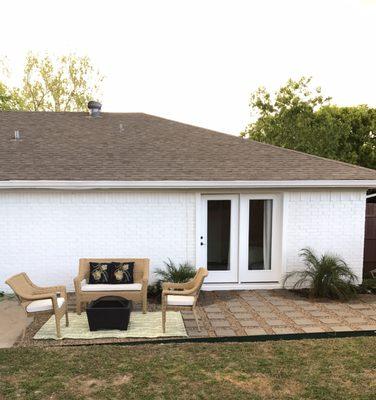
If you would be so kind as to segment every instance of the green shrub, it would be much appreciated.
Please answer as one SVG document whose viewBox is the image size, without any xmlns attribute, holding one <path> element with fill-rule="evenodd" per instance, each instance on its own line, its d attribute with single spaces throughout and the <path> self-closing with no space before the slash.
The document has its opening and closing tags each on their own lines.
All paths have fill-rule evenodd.
<svg viewBox="0 0 376 400">
<path fill-rule="evenodd" d="M 357 280 L 356 276 L 349 267 L 344 260 L 336 255 L 327 253 L 317 257 L 311 248 L 303 248 L 299 255 L 303 258 L 306 268 L 300 271 L 294 271 L 286 274 L 283 284 L 286 286 L 286 282 L 293 277 L 298 278 L 292 287 L 296 289 L 308 287 L 309 291 L 311 297 L 342 299 L 349 299 L 356 296 L 357 292 L 356 282 Z"/>
<path fill-rule="evenodd" d="M 148 286 L 148 296 L 154 298 L 160 298 L 162 291 L 162 282 L 169 282 L 178 283 L 187 282 L 195 276 L 196 270 L 192 265 L 186 262 L 177 266 L 171 259 L 168 259 L 168 262 L 164 262 L 166 268 L 162 269 L 156 269 L 155 272 L 159 279 L 155 283 Z"/>
<path fill-rule="evenodd" d="M 159 282 L 166 282 L 183 283 L 188 281 L 194 277 L 196 273 L 196 268 L 187 262 L 186 262 L 177 266 L 175 264 L 171 259 L 168 259 L 168 262 L 164 262 L 166 269 L 156 269 L 155 272 L 159 278 Z"/>
<path fill-rule="evenodd" d="M 148 291 L 148 297 L 159 299 L 161 295 L 162 289 L 161 284 L 159 281 L 155 283 L 150 285 L 148 285 L 147 293 Z"/>
<path fill-rule="evenodd" d="M 358 286 L 358 289 L 359 293 L 368 294 L 376 294 L 376 278 L 365 278 L 362 283 Z"/>
</svg>

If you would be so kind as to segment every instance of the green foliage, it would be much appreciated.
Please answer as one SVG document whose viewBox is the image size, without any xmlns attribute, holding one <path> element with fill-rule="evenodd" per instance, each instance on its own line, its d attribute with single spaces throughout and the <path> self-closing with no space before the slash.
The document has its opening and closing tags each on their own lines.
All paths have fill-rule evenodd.
<svg viewBox="0 0 376 400">
<path fill-rule="evenodd" d="M 337 256 L 332 254 L 325 254 L 318 258 L 313 251 L 307 247 L 301 250 L 300 255 L 303 259 L 306 267 L 304 270 L 287 273 L 284 279 L 284 287 L 290 278 L 297 278 L 292 288 L 297 289 L 308 286 L 312 297 L 341 299 L 349 299 L 356 296 L 357 292 L 356 285 L 357 277 L 348 266 L 344 260 Z"/>
<path fill-rule="evenodd" d="M 354 107 L 338 107 L 330 104 L 331 98 L 323 96 L 319 87 L 312 88 L 311 78 L 304 77 L 297 81 L 290 80 L 273 95 L 264 88 L 259 88 L 251 97 L 250 104 L 252 115 L 257 118 L 254 122 L 250 123 L 242 134 L 254 140 L 309 153 L 324 157 L 343 161 L 371 168 L 376 168 L 376 108 L 370 108 L 365 105 Z"/>
<path fill-rule="evenodd" d="M 370 294 L 376 294 L 376 278 L 365 278 L 358 288 L 359 293 Z"/>
<path fill-rule="evenodd" d="M 196 272 L 195 268 L 187 262 L 182 264 L 177 265 L 170 259 L 168 259 L 168 262 L 164 262 L 166 269 L 156 269 L 155 272 L 159 278 L 159 282 L 164 282 L 183 283 L 188 281 L 194 277 Z"/>
<path fill-rule="evenodd" d="M 97 98 L 100 85 L 103 79 L 92 65 L 88 57 L 80 57 L 73 55 L 69 55 L 53 58 L 47 56 L 40 58 L 30 52 L 25 61 L 23 77 L 21 87 L 17 88 L 8 88 L 4 82 L 0 82 L 0 110 L 49 111 L 86 111 L 87 107 L 87 102 Z"/>
<path fill-rule="evenodd" d="M 156 283 L 149 285 L 147 290 L 148 292 L 148 296 L 153 297 L 161 296 L 160 295 L 162 290 L 160 282 L 156 282 Z"/>
<path fill-rule="evenodd" d="M 0 111 L 15 111 L 20 110 L 20 100 L 17 94 L 13 91 L 8 88 L 5 84 L 0 81 Z"/>
<path fill-rule="evenodd" d="M 179 264 L 178 266 L 170 259 L 168 259 L 168 262 L 164 262 L 166 269 L 156 269 L 155 273 L 159 278 L 156 283 L 148 286 L 148 295 L 151 297 L 155 297 L 159 298 L 161 294 L 162 290 L 162 282 L 167 282 L 180 283 L 187 282 L 195 276 L 196 271 L 194 267 L 188 263 Z"/>
</svg>

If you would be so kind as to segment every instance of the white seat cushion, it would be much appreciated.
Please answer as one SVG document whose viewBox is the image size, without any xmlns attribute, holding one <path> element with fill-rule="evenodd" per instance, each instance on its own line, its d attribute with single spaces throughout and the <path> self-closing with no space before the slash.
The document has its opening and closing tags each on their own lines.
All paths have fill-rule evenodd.
<svg viewBox="0 0 376 400">
<path fill-rule="evenodd" d="M 131 284 L 86 284 L 82 285 L 81 290 L 81 291 L 85 292 L 106 291 L 141 291 L 142 287 L 142 283 L 135 283 Z"/>
<path fill-rule="evenodd" d="M 48 311 L 53 309 L 52 299 L 43 299 L 41 300 L 37 300 L 33 301 L 29 304 L 28 304 L 26 308 L 27 312 L 33 312 Z M 63 297 L 58 297 L 57 299 L 58 307 L 61 308 L 65 301 Z"/>
<path fill-rule="evenodd" d="M 194 301 L 194 296 L 174 295 L 167 295 L 167 305 L 176 306 L 189 306 L 193 305 Z"/>
</svg>

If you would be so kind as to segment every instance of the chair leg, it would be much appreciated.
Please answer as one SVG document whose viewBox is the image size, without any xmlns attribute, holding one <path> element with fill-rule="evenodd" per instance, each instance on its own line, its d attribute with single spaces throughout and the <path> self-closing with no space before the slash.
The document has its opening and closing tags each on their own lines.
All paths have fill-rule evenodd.
<svg viewBox="0 0 376 400">
<path fill-rule="evenodd" d="M 162 325 L 163 333 L 165 333 L 166 329 L 166 309 L 162 309 Z"/>
<path fill-rule="evenodd" d="M 76 302 L 76 313 L 79 315 L 81 315 L 81 303 L 78 299 Z"/>
<path fill-rule="evenodd" d="M 25 325 L 22 331 L 21 341 L 23 341 L 25 339 L 26 333 L 26 328 L 27 328 Z M 32 315 L 33 321 L 34 323 L 35 321 L 35 315 Z M 28 318 L 28 314 L 26 312 L 26 319 Z"/>
<path fill-rule="evenodd" d="M 142 307 L 143 314 L 146 314 L 147 310 L 147 292 L 146 290 L 143 296 Z"/>
<path fill-rule="evenodd" d="M 60 338 L 61 336 L 60 320 L 61 319 L 56 317 L 58 316 L 55 315 L 55 319 L 56 327 L 57 337 Z"/>
<path fill-rule="evenodd" d="M 23 341 L 26 335 L 26 327 L 24 327 L 22 331 L 21 341 Z"/>
<path fill-rule="evenodd" d="M 198 318 L 197 312 L 195 308 L 192 309 L 196 322 L 197 326 L 199 332 L 201 332 L 201 331 Z"/>
</svg>

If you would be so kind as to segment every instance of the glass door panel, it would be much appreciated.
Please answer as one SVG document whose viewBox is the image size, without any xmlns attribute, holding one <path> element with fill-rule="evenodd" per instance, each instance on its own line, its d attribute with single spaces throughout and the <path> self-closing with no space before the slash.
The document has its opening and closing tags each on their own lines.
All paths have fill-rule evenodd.
<svg viewBox="0 0 376 400">
<path fill-rule="evenodd" d="M 231 200 L 207 200 L 207 269 L 210 271 L 226 271 L 230 269 L 230 257 L 229 250 L 230 252 L 231 220 Z"/>
<path fill-rule="evenodd" d="M 220 283 L 237 282 L 238 276 L 238 219 L 239 195 L 202 195 L 201 218 L 200 255 L 201 264 L 208 269 L 209 274 L 205 282 L 213 282 Z"/>
<path fill-rule="evenodd" d="M 248 270 L 270 270 L 271 268 L 272 219 L 273 200 L 249 200 L 249 219 L 248 223 L 249 227 L 248 232 Z"/>
<path fill-rule="evenodd" d="M 281 199 L 276 195 L 266 195 L 257 194 L 253 195 L 240 195 L 239 244 L 239 270 L 240 282 L 246 283 L 251 282 L 265 282 L 278 281 L 280 278 L 281 252 Z"/>
</svg>

